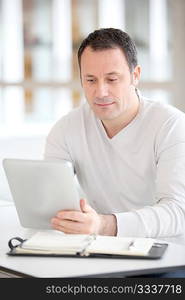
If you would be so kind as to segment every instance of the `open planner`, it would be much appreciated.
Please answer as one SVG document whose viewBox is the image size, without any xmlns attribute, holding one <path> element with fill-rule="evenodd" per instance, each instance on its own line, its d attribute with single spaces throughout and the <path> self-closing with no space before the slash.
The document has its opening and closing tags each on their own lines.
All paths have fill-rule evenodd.
<svg viewBox="0 0 185 300">
<path fill-rule="evenodd" d="M 38 231 L 29 238 L 25 240 L 19 237 L 15 237 L 9 240 L 10 251 L 6 254 L 11 255 L 22 255 L 53 256 L 64 256 L 87 257 L 92 257 L 131 258 L 148 258 L 153 259 L 162 257 L 167 247 L 167 243 L 160 243 L 150 238 L 118 237 L 94 235 L 76 234 L 65 234 L 59 231 L 53 230 Z"/>
</svg>

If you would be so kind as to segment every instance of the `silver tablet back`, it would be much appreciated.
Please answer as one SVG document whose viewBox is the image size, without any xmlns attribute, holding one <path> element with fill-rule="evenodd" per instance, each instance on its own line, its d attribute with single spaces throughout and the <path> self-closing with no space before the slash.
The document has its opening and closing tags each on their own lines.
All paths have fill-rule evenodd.
<svg viewBox="0 0 185 300">
<path fill-rule="evenodd" d="M 31 160 L 7 158 L 3 160 L 3 165 L 12 196 L 14 201 L 20 222 L 23 227 L 43 229 L 51 229 L 50 219 L 54 217 L 59 210 L 80 210 L 79 202 L 80 198 L 75 183 L 74 173 L 72 167 L 69 163 L 63 162 L 39 160 Z"/>
</svg>

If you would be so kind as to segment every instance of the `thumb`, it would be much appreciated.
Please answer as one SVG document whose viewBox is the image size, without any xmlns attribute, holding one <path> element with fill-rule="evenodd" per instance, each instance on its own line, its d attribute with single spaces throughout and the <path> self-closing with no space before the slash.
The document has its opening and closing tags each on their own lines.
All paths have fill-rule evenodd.
<svg viewBox="0 0 185 300">
<path fill-rule="evenodd" d="M 80 207 L 82 212 L 86 213 L 94 211 L 91 207 L 90 204 L 89 206 L 86 199 L 80 199 Z"/>
</svg>

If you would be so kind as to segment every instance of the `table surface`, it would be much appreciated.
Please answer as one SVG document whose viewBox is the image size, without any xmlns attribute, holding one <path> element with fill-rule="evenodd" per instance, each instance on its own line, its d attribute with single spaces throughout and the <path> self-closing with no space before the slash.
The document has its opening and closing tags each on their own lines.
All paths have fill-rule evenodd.
<svg viewBox="0 0 185 300">
<path fill-rule="evenodd" d="M 0 227 L 1 231 L 0 238 L 0 267 L 2 271 L 5 270 L 11 274 L 18 274 L 24 277 L 28 276 L 42 278 L 51 278 L 98 277 L 123 277 L 154 273 L 167 272 L 185 268 L 185 246 L 182 242 L 178 243 L 170 242 L 168 247 L 162 258 L 156 260 L 140 259 L 130 259 L 90 258 L 75 258 L 53 257 L 37 257 L 9 256 L 6 254 L 9 250 L 8 246 L 8 242 L 12 237 L 19 236 L 24 238 L 28 237 L 35 232 L 35 230 L 23 228 L 19 222 L 16 210 L 13 204 L 7 204 L 2 202 L 0 209 Z"/>
</svg>

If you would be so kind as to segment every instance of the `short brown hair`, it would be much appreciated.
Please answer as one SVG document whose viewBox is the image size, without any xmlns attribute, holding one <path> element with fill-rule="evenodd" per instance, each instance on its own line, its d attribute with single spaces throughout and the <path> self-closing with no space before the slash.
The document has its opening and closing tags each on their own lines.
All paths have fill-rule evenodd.
<svg viewBox="0 0 185 300">
<path fill-rule="evenodd" d="M 123 52 L 127 61 L 131 73 L 136 66 L 137 64 L 137 52 L 136 47 L 134 42 L 127 33 L 119 29 L 111 28 L 103 28 L 101 29 L 96 30 L 88 35 L 82 42 L 78 50 L 78 58 L 79 68 L 81 65 L 81 57 L 83 52 L 87 46 L 91 47 L 94 51 L 110 49 L 113 49 L 119 47 Z"/>
</svg>

